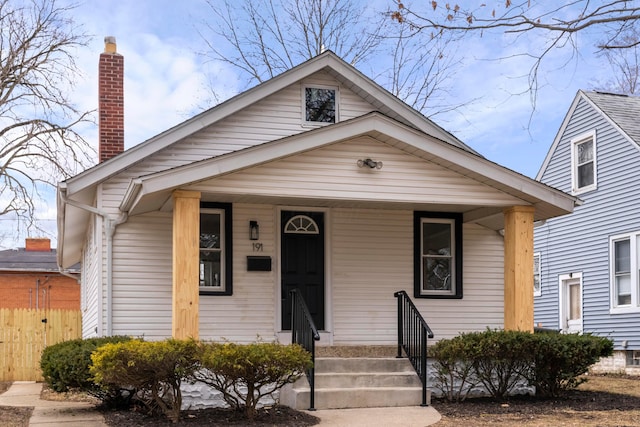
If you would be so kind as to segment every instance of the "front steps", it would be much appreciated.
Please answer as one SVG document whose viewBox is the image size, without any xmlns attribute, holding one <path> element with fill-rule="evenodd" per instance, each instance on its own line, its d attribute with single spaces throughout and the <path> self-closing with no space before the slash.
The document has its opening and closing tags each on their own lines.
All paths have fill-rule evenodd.
<svg viewBox="0 0 640 427">
<path fill-rule="evenodd" d="M 415 406 L 422 404 L 422 383 L 407 358 L 354 357 L 346 358 L 335 357 L 325 358 L 316 358 L 315 381 L 315 409 L 322 409 Z M 284 388 L 280 395 L 280 404 L 297 409 L 309 409 L 310 388 L 305 376 L 295 383 Z M 430 403 L 430 393 L 427 391 L 427 403 Z"/>
</svg>

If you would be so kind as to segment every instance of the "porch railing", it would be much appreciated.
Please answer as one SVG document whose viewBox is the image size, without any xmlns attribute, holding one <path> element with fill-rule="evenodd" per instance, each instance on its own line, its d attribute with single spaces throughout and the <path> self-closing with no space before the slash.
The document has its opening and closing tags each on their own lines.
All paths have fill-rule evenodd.
<svg viewBox="0 0 640 427">
<path fill-rule="evenodd" d="M 422 381 L 422 406 L 428 406 L 427 399 L 427 338 L 434 338 L 434 334 L 405 291 L 399 291 L 394 293 L 398 303 L 398 349 L 397 357 L 401 359 L 403 350 Z"/>
<path fill-rule="evenodd" d="M 315 399 L 315 341 L 319 341 L 320 337 L 303 297 L 299 293 L 296 289 L 290 291 L 292 302 L 291 327 L 292 329 L 292 343 L 300 345 L 311 354 L 312 360 L 312 366 L 305 371 L 306 376 L 310 385 L 310 405 L 309 410 L 314 411 Z"/>
</svg>

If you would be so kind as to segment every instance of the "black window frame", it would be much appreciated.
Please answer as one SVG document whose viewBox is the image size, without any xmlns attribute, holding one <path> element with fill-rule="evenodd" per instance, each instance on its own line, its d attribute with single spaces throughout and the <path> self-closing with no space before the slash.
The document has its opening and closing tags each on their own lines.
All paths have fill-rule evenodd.
<svg viewBox="0 0 640 427">
<path fill-rule="evenodd" d="M 199 295 L 226 296 L 233 295 L 233 276 L 232 267 L 233 263 L 232 256 L 233 252 L 232 225 L 232 204 L 228 203 L 210 202 L 200 202 L 200 209 L 216 209 L 224 211 L 224 245 L 223 249 L 224 253 L 224 290 L 205 290 L 201 287 L 199 287 Z"/>
<path fill-rule="evenodd" d="M 462 244 L 463 240 L 462 231 L 462 214 L 456 213 L 451 213 L 420 211 L 415 211 L 413 224 L 414 234 L 414 298 L 444 299 L 463 299 L 463 257 Z M 448 294 L 438 293 L 425 293 L 422 289 L 422 256 L 421 252 L 422 244 L 422 219 L 446 219 L 453 220 L 454 242 L 454 269 L 455 279 L 452 285 L 452 293 Z"/>
</svg>

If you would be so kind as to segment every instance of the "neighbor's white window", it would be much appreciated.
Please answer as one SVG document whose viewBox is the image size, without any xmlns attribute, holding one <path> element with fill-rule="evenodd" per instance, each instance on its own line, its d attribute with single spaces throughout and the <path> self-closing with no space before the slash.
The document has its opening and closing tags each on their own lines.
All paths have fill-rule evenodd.
<svg viewBox="0 0 640 427">
<path fill-rule="evenodd" d="M 338 87 L 303 85 L 303 123 L 313 124 L 336 123 L 338 116 Z"/>
<path fill-rule="evenodd" d="M 541 296 L 541 258 L 540 253 L 535 253 L 534 256 L 534 296 Z"/>
<path fill-rule="evenodd" d="M 572 189 L 574 193 L 580 193 L 595 189 L 597 184 L 596 151 L 596 133 L 593 131 L 575 138 L 571 141 L 572 155 Z"/>
<path fill-rule="evenodd" d="M 611 238 L 610 250 L 611 267 L 611 304 L 613 312 L 637 311 L 640 307 L 640 300 L 639 295 L 640 291 L 640 232 L 617 236 Z"/>
</svg>

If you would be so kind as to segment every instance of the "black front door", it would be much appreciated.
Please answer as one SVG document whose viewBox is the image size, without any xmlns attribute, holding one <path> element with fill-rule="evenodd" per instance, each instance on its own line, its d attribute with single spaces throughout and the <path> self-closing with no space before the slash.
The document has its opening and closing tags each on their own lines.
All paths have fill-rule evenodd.
<svg viewBox="0 0 640 427">
<path fill-rule="evenodd" d="M 291 298 L 289 292 L 293 289 L 297 289 L 305 301 L 318 330 L 323 330 L 325 319 L 324 315 L 325 309 L 324 298 L 325 294 L 324 277 L 324 214 L 320 212 L 282 211 L 281 216 L 282 237 L 281 242 L 281 265 L 282 283 L 281 287 L 282 309 L 282 330 L 291 330 Z"/>
</svg>

